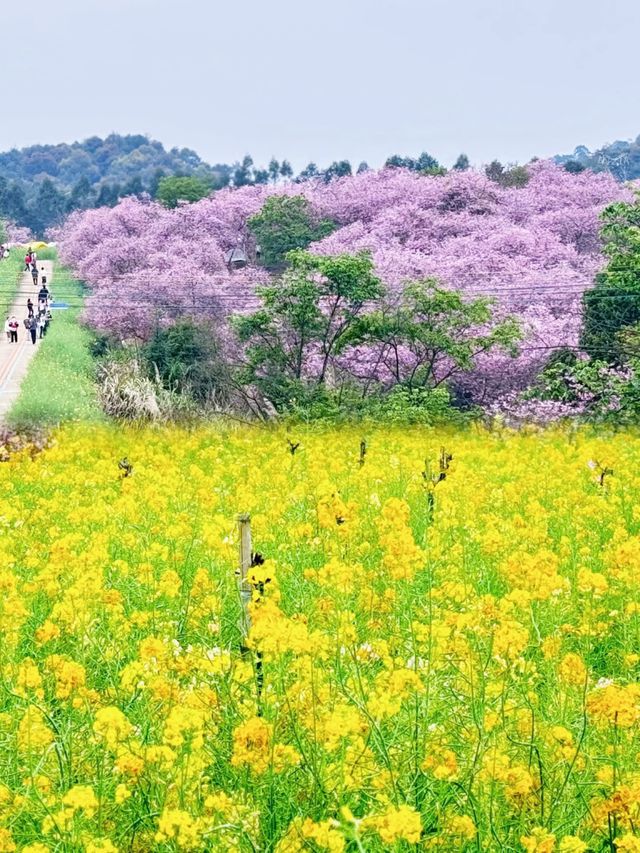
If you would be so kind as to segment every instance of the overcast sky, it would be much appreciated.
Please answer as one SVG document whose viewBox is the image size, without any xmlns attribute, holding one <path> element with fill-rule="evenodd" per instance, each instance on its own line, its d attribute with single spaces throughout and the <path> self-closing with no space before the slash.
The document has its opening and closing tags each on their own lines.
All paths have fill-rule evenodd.
<svg viewBox="0 0 640 853">
<path fill-rule="evenodd" d="M 402 0 L 107 0 L 31 0 L 26 4 L 4 0 L 0 17 L 0 65 L 4 102 L 0 131 L 0 148 L 67 141 L 116 132 L 148 133 L 168 146 L 192 147 L 208 162 L 232 162 L 249 151 L 258 165 L 273 156 L 290 159 L 297 170 L 311 160 L 322 166 L 341 158 L 378 165 L 391 153 L 415 155 L 426 149 L 447 166 L 464 150 L 476 165 L 495 159 L 518 161 L 572 151 L 577 144 L 592 146 L 640 135 L 638 49 L 640 29 L 640 0 Z"/>
</svg>

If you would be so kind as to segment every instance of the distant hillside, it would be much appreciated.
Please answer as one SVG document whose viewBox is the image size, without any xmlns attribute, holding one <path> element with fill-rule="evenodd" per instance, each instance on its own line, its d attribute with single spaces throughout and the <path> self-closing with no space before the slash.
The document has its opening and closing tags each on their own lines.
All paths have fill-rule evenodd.
<svg viewBox="0 0 640 853">
<path fill-rule="evenodd" d="M 267 165 L 257 166 L 249 154 L 233 164 L 211 165 L 203 161 L 195 151 L 186 148 L 166 150 L 161 143 L 143 135 L 125 135 L 112 134 L 105 139 L 94 137 L 70 144 L 37 145 L 0 154 L 0 220 L 8 220 L 31 229 L 37 236 L 43 236 L 47 228 L 58 224 L 72 211 L 114 205 L 123 197 L 147 194 L 155 197 L 159 182 L 164 176 L 194 176 L 212 190 L 230 185 L 237 187 L 252 185 L 276 184 L 282 181 L 303 181 L 312 178 L 328 181 L 350 175 L 355 171 L 348 160 L 335 161 L 323 169 L 311 161 L 296 177 L 288 160 L 278 161 L 273 157 Z M 396 154 L 389 157 L 385 165 L 422 173 L 439 174 L 446 172 L 430 154 L 424 152 L 416 158 Z M 469 167 L 467 155 L 461 155 L 452 168 L 463 171 Z M 358 174 L 370 169 L 365 161 L 356 166 Z"/>
<path fill-rule="evenodd" d="M 148 192 L 154 195 L 159 179 L 166 175 L 192 175 L 201 178 L 213 188 L 229 183 L 233 168 L 225 165 L 209 166 L 193 151 L 187 148 L 166 150 L 162 144 L 143 135 L 125 135 L 112 134 L 106 138 L 92 137 L 82 142 L 32 146 L 0 153 L 0 216 L 32 229 L 35 233 L 42 234 L 46 228 L 58 222 L 71 210 L 116 204 L 120 197 Z"/>
<path fill-rule="evenodd" d="M 572 154 L 558 155 L 555 160 L 571 170 L 577 171 L 581 168 L 588 168 L 596 172 L 610 172 L 617 180 L 625 181 L 640 178 L 640 136 L 633 141 L 625 141 L 619 140 L 604 146 L 593 152 L 583 145 L 577 147 Z"/>
</svg>

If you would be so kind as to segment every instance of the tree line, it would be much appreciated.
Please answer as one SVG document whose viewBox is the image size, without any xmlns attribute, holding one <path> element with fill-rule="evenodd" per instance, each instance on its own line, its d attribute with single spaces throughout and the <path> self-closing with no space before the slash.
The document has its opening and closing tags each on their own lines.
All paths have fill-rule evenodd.
<svg viewBox="0 0 640 853">
<path fill-rule="evenodd" d="M 124 197 L 148 195 L 172 207 L 183 201 L 195 201 L 218 189 L 314 179 L 328 181 L 370 170 L 366 161 L 354 167 L 349 160 L 338 160 L 322 168 L 310 161 L 297 175 L 289 161 L 273 158 L 265 165 L 257 165 L 249 153 L 236 163 L 211 165 L 202 160 L 196 152 L 186 148 L 166 150 L 161 143 L 143 135 L 126 135 L 112 134 L 105 138 L 95 137 L 74 144 L 37 145 L 0 153 L 0 217 L 30 229 L 42 237 L 47 229 L 58 224 L 72 211 L 115 205 Z M 389 167 L 401 167 L 427 174 L 438 174 L 445 171 L 434 157 L 426 152 L 415 158 L 394 154 L 384 164 Z M 467 156 L 461 154 L 453 168 L 466 169 L 470 165 Z"/>
</svg>

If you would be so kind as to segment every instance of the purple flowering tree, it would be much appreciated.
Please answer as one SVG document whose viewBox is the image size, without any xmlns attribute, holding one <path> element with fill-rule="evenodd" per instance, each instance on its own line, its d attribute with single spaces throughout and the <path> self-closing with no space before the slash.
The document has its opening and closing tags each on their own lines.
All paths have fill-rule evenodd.
<svg viewBox="0 0 640 853">
<path fill-rule="evenodd" d="M 369 252 L 392 305 L 409 281 L 436 279 L 443 287 L 458 290 L 468 297 L 489 296 L 496 301 L 496 316 L 516 315 L 525 331 L 518 358 L 494 351 L 478 356 L 473 370 L 457 380 L 462 391 L 475 401 L 488 402 L 527 386 L 555 348 L 578 346 L 581 296 L 603 264 L 599 238 L 599 213 L 614 200 L 631 200 L 633 193 L 606 174 L 571 173 L 545 160 L 528 166 L 530 179 L 524 188 L 502 188 L 480 173 L 454 171 L 444 176 L 427 177 L 402 169 L 381 169 L 326 182 L 315 180 L 278 187 L 257 186 L 222 190 L 202 201 L 170 210 L 150 201 L 126 199 L 115 207 L 74 213 L 56 234 L 62 258 L 90 288 L 85 317 L 94 328 L 122 337 L 147 338 L 157 324 L 171 323 L 179 317 L 196 317 L 228 328 L 229 316 L 256 308 L 256 287 L 270 283 L 270 276 L 256 261 L 247 220 L 260 210 L 271 194 L 303 195 L 318 219 L 331 219 L 339 228 L 309 249 L 319 255 Z M 375 347 L 359 348 L 341 354 L 342 365 L 361 377 L 378 362 Z M 228 266 L 229 253 L 241 246 L 247 265 Z"/>
</svg>

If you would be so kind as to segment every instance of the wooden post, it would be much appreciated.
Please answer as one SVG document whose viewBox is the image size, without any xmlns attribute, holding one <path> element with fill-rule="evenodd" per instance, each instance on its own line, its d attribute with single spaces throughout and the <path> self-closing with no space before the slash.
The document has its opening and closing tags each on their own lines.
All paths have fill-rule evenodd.
<svg viewBox="0 0 640 853">
<path fill-rule="evenodd" d="M 240 629 L 244 646 L 251 626 L 248 607 L 252 596 L 252 585 L 248 579 L 248 575 L 252 559 L 252 544 L 250 514 L 241 514 L 237 516 L 239 539 L 239 567 L 236 573 L 237 577 L 239 595 L 242 609 Z"/>
<path fill-rule="evenodd" d="M 365 439 L 362 439 L 360 443 L 360 449 L 359 464 L 361 468 L 365 462 L 365 458 L 367 450 L 367 445 Z"/>
</svg>

